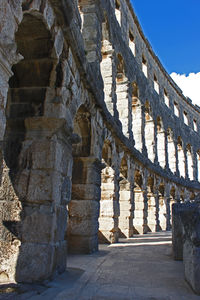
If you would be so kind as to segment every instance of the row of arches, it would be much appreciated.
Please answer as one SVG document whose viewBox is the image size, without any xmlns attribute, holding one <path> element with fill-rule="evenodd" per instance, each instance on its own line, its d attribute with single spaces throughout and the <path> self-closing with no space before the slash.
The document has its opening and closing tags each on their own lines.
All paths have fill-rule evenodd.
<svg viewBox="0 0 200 300">
<path fill-rule="evenodd" d="M 124 69 L 122 57 L 119 54 L 118 58 L 116 84 L 116 106 L 118 113 L 118 117 L 122 124 L 122 132 L 128 137 L 133 136 L 136 149 L 143 153 L 147 152 L 148 158 L 153 162 L 159 161 L 158 162 L 163 169 L 168 165 L 169 169 L 174 173 L 180 174 L 180 176 L 187 177 L 191 180 L 198 179 L 200 170 L 199 169 L 197 158 L 194 153 L 192 158 L 192 150 L 190 144 L 186 145 L 185 151 L 183 148 L 183 143 L 181 137 L 178 137 L 177 141 L 174 140 L 173 132 L 171 128 L 169 128 L 165 131 L 161 116 L 157 116 L 156 121 L 154 121 L 154 118 L 149 101 L 146 101 L 143 106 L 139 98 L 139 92 L 137 84 L 134 82 L 131 86 L 131 103 L 130 100 L 130 93 L 127 79 L 124 75 L 123 71 Z M 113 97 L 111 77 L 112 79 L 112 70 L 110 70 L 109 79 L 109 89 L 106 88 L 108 83 L 107 78 L 104 82 L 105 94 L 105 102 L 108 103 L 107 109 L 108 108 L 112 107 L 112 115 L 115 108 L 112 101 Z M 104 64 L 104 59 L 102 62 L 102 74 L 103 76 L 105 71 Z"/>
<path fill-rule="evenodd" d="M 68 206 L 69 219 L 68 234 L 69 250 L 76 253 L 81 251 L 85 253 L 91 252 L 98 248 L 98 243 L 112 243 L 117 242 L 119 237 L 130 237 L 134 234 L 138 234 L 163 230 L 170 230 L 171 226 L 171 206 L 176 201 L 183 201 L 185 197 L 184 191 L 172 183 L 166 182 L 161 179 L 131 160 L 129 156 L 120 149 L 115 143 L 109 132 L 103 136 L 101 146 L 101 162 L 99 162 L 92 156 L 92 146 L 91 142 L 92 138 L 91 116 L 88 110 L 83 105 L 78 110 L 74 125 L 74 133 L 78 134 L 80 138 L 79 143 L 73 146 L 72 199 Z M 85 153 L 84 148 L 85 140 L 89 146 Z M 186 197 L 194 197 L 192 192 Z M 88 194 L 89 190 L 93 194 Z"/>
<path fill-rule="evenodd" d="M 169 168 L 174 173 L 181 176 L 189 178 L 191 180 L 198 180 L 200 172 L 199 165 L 198 154 L 192 153 L 192 148 L 190 144 L 187 144 L 184 149 L 181 137 L 178 137 L 176 142 L 174 138 L 172 128 L 165 130 L 161 116 L 157 116 L 156 121 L 150 106 L 148 99 L 143 105 L 139 98 L 139 91 L 136 81 L 130 84 L 125 74 L 125 65 L 122 57 L 119 53 L 116 55 L 109 38 L 109 31 L 107 22 L 104 22 L 102 29 L 102 53 L 101 72 L 104 83 L 104 88 L 105 100 L 107 107 L 111 114 L 121 121 L 122 131 L 127 138 L 134 139 L 136 149 L 143 153 L 147 153 L 149 159 L 153 162 L 158 162 L 162 168 Z"/>
</svg>

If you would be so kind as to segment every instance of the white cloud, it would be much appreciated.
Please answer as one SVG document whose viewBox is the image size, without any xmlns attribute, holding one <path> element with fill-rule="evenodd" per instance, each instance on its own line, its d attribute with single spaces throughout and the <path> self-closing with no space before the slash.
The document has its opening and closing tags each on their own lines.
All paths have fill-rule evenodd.
<svg viewBox="0 0 200 300">
<path fill-rule="evenodd" d="M 184 95 L 188 97 L 192 100 L 193 104 L 196 104 L 200 106 L 200 72 L 196 73 L 191 73 L 187 76 L 184 74 L 178 74 L 174 72 L 171 74 L 170 75 L 172 78 L 181 89 L 182 90 Z"/>
</svg>

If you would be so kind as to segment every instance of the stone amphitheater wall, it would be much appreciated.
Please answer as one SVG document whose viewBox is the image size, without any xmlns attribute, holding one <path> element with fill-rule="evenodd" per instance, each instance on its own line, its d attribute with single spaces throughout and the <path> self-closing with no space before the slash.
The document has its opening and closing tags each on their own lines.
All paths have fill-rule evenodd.
<svg viewBox="0 0 200 300">
<path fill-rule="evenodd" d="M 199 109 L 183 96 L 181 92 L 163 68 L 144 36 L 129 1 L 107 1 L 83 0 L 79 1 L 39 0 L 28 1 L 3 1 L 0 11 L 0 83 L 1 103 L 0 110 L 1 172 L 0 203 L 1 234 L 0 281 L 34 282 L 48 278 L 57 272 L 65 271 L 67 250 L 78 253 L 90 253 L 97 250 L 99 242 L 116 243 L 119 237 L 129 237 L 136 233 L 145 233 L 149 231 L 169 230 L 171 226 L 171 203 L 194 199 L 199 190 L 197 152 L 200 148 L 199 132 Z M 180 106 L 180 118 L 175 117 L 173 100 Z M 147 63 L 148 79 L 142 70 L 142 60 Z M 184 124 L 183 109 L 188 113 L 189 125 Z M 130 39 L 135 41 L 135 56 L 130 48 Z M 169 99 L 169 108 L 165 103 L 164 88 Z M 156 76 L 159 89 L 157 94 L 154 87 L 155 80 Z M 197 128 L 194 128 L 193 120 L 196 120 Z M 174 156 L 168 154 L 174 151 Z"/>
</svg>

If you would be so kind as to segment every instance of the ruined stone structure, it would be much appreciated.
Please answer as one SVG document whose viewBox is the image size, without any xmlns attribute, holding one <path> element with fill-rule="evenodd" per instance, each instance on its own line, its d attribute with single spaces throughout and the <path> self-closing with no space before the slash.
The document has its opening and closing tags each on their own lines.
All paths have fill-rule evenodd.
<svg viewBox="0 0 200 300">
<path fill-rule="evenodd" d="M 200 108 L 184 97 L 181 91 L 164 69 L 145 38 L 129 0 L 2 0 L 0 8 L 0 138 L 1 178 L 0 195 L 0 281 L 32 282 L 49 278 L 56 273 L 65 270 L 67 251 L 78 253 L 89 253 L 98 250 L 98 242 L 114 243 L 120 237 L 130 237 L 134 234 L 171 229 L 171 205 L 175 202 L 191 200 L 200 190 Z"/>
</svg>

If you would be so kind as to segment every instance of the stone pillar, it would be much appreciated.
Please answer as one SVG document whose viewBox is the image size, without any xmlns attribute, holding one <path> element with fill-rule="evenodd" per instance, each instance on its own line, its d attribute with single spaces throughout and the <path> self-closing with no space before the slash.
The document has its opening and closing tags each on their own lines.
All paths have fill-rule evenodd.
<svg viewBox="0 0 200 300">
<path fill-rule="evenodd" d="M 159 223 L 161 230 L 166 230 L 167 226 L 167 215 L 166 200 L 164 196 L 160 195 L 159 198 Z"/>
<path fill-rule="evenodd" d="M 156 232 L 157 225 L 156 218 L 156 196 L 153 192 L 149 192 L 147 193 L 148 203 L 148 230 L 152 232 Z"/>
<path fill-rule="evenodd" d="M 133 222 L 134 230 L 134 234 L 143 234 L 148 232 L 147 221 L 147 195 L 146 191 L 142 191 L 140 188 L 136 187 L 134 189 L 134 209 L 135 207 L 134 214 L 134 218 Z"/>
<path fill-rule="evenodd" d="M 156 212 L 156 232 L 159 232 L 161 228 L 160 227 L 159 212 L 159 194 L 157 189 L 155 192 L 155 198 Z"/>
<path fill-rule="evenodd" d="M 99 206 L 100 195 L 101 173 L 101 164 L 96 158 L 92 157 L 75 157 L 74 159 L 72 181 L 72 199 L 68 206 L 69 216 L 68 230 L 67 234 L 68 238 L 69 251 L 73 253 L 91 253 L 98 250 L 98 228 Z"/>
<path fill-rule="evenodd" d="M 95 63 L 99 62 L 101 58 L 101 24 L 99 10 L 98 6 L 95 0 L 83 0 L 85 1 L 81 1 L 79 8 L 82 21 L 82 33 L 84 41 L 85 50 L 87 59 L 89 63 Z M 97 64 L 96 63 L 96 68 L 97 68 Z"/>
<path fill-rule="evenodd" d="M 133 234 L 133 188 L 131 187 L 131 183 L 126 180 L 127 179 L 122 179 L 122 181 L 120 181 L 120 194 L 119 201 L 120 207 L 119 226 L 119 236 L 128 238 L 132 236 Z"/>
<path fill-rule="evenodd" d="M 174 203 L 172 206 L 172 242 L 173 256 L 175 260 L 183 260 L 183 234 L 184 230 L 183 225 L 181 219 L 181 212 L 184 208 L 184 204 L 178 203 Z"/>
<path fill-rule="evenodd" d="M 125 136 L 128 137 L 129 137 L 129 121 L 130 115 L 129 110 L 129 106 L 128 87 L 128 83 L 127 79 L 124 74 L 123 76 L 125 77 L 123 79 L 119 78 L 117 78 L 116 85 L 117 104 L 117 108 L 119 115 L 119 120 L 121 121 L 122 125 L 122 130 Z"/>
<path fill-rule="evenodd" d="M 105 169 L 102 170 L 101 183 L 101 197 L 100 206 L 99 229 L 99 243 L 114 243 L 118 241 L 118 233 L 119 229 L 118 225 L 119 219 L 119 175 L 117 172 L 107 165 Z"/>
<path fill-rule="evenodd" d="M 18 168 L 15 169 L 10 158 L 16 150 L 15 144 L 12 144 L 12 139 L 9 135 L 5 141 L 4 155 L 7 166 L 4 170 L 5 178 L 2 185 L 2 189 L 7 192 L 6 206 L 10 208 L 3 221 L 5 230 L 14 238 L 15 242 L 15 255 L 18 254 L 17 261 L 13 260 L 11 254 L 10 261 L 16 269 L 14 275 L 16 282 L 31 282 L 44 280 L 50 277 L 57 272 L 63 272 L 66 267 L 66 247 L 65 234 L 67 222 L 67 215 L 66 204 L 70 197 L 71 186 L 70 185 L 72 156 L 71 158 L 71 146 L 64 142 L 58 137 L 60 130 L 65 124 L 65 120 L 60 120 L 41 117 L 25 119 L 26 136 L 21 145 L 21 150 L 18 159 Z M 9 271 L 4 264 L 5 272 Z"/>
<path fill-rule="evenodd" d="M 104 40 L 104 45 L 102 48 L 102 61 L 100 65 L 101 68 L 101 72 L 104 84 L 104 100 L 106 104 L 108 111 L 112 114 L 110 115 L 114 116 L 114 112 L 113 95 L 113 51 L 112 46 L 110 43 L 106 44 Z"/>
</svg>

